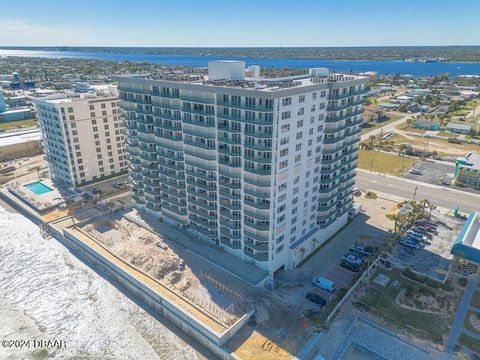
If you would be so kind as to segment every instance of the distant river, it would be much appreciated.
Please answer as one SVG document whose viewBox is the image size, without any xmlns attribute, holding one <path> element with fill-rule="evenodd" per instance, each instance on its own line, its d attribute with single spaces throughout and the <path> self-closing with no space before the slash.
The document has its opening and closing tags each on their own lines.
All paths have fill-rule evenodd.
<svg viewBox="0 0 480 360">
<path fill-rule="evenodd" d="M 438 63 L 414 63 L 397 60 L 391 61 L 354 61 L 332 60 L 291 59 L 273 58 L 262 58 L 228 57 L 228 59 L 245 61 L 247 65 L 257 64 L 262 67 L 285 68 L 299 68 L 326 67 L 334 71 L 358 73 L 368 71 L 376 71 L 379 75 L 390 74 L 408 74 L 417 77 L 435 75 L 442 73 L 448 73 L 452 76 L 465 75 L 480 75 L 480 63 L 464 63 L 460 62 Z M 168 65 L 191 66 L 198 66 L 205 67 L 210 60 L 220 59 L 222 57 L 206 56 L 175 55 L 100 52 L 88 51 L 48 51 L 0 49 L 0 56 L 42 57 L 47 58 L 68 58 L 91 59 L 114 61 L 148 62 Z"/>
</svg>

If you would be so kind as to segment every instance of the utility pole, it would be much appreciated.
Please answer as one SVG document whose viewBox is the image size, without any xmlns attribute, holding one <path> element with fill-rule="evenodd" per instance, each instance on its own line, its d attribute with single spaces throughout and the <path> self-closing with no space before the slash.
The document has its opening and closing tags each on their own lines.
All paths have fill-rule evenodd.
<svg viewBox="0 0 480 360">
<path fill-rule="evenodd" d="M 414 192 L 412 201 L 413 200 L 415 200 L 416 193 L 417 193 L 418 188 L 416 185 Z"/>
</svg>

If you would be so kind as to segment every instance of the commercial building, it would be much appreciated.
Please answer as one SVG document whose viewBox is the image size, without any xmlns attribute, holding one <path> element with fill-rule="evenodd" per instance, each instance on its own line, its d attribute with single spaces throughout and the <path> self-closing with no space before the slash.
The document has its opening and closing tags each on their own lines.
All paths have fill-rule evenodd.
<svg viewBox="0 0 480 360">
<path fill-rule="evenodd" d="M 463 134 L 469 134 L 471 131 L 472 130 L 472 126 L 469 124 L 464 124 L 449 122 L 446 126 L 446 130 L 452 132 L 452 133 Z"/>
<path fill-rule="evenodd" d="M 352 205 L 352 195 L 360 137 L 366 77 L 329 73 L 327 69 L 310 69 L 310 74 L 276 79 L 246 78 L 244 62 L 210 62 L 207 74 L 198 68 L 189 72 L 141 76 L 126 75 L 117 77 L 127 136 L 127 149 L 130 156 L 130 174 L 135 205 L 159 219 L 189 230 L 199 239 L 221 248 L 272 273 L 280 269 L 292 269 L 347 222 L 348 212 Z"/>
<path fill-rule="evenodd" d="M 480 265 L 480 212 L 472 212 L 469 216 L 463 228 L 459 234 L 451 250 L 451 254 L 455 256 L 469 261 L 478 265 Z"/>
<path fill-rule="evenodd" d="M 457 158 L 456 163 L 454 174 L 455 182 L 467 186 L 476 188 L 480 188 L 480 154 L 474 153 L 468 153 L 465 157 L 461 157 Z"/>
<path fill-rule="evenodd" d="M 414 127 L 417 128 L 431 131 L 435 131 L 440 130 L 440 123 L 438 120 L 418 119 L 415 122 Z"/>
<path fill-rule="evenodd" d="M 29 108 L 22 108 L 18 109 L 10 110 L 0 113 L 0 122 L 4 122 L 19 121 L 24 120 L 31 119 L 35 118 L 35 115 L 33 111 Z"/>
<path fill-rule="evenodd" d="M 40 130 L 19 130 L 15 131 L 11 131 L 0 133 L 0 161 L 10 160 L 24 157 L 37 155 L 42 153 L 42 138 Z"/>
<path fill-rule="evenodd" d="M 77 186 L 94 180 L 124 172 L 127 167 L 124 140 L 124 133 L 120 115 L 118 92 L 115 86 L 95 86 L 95 93 L 83 94 L 65 93 L 33 99 L 42 132 L 46 157 L 48 161 L 52 179 L 58 183 L 68 186 Z"/>
</svg>

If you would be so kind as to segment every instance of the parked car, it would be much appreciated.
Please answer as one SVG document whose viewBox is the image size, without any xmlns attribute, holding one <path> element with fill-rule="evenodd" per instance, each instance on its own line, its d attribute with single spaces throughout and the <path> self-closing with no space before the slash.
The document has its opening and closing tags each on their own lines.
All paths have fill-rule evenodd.
<svg viewBox="0 0 480 360">
<path fill-rule="evenodd" d="M 410 238 L 404 238 L 400 239 L 400 244 L 406 247 L 418 250 L 419 248 L 420 250 L 420 245 L 415 241 Z"/>
<path fill-rule="evenodd" d="M 321 307 L 325 306 L 327 302 L 324 298 L 317 294 L 315 293 L 309 292 L 306 294 L 306 298 L 311 301 L 317 304 Z"/>
<path fill-rule="evenodd" d="M 344 255 L 342 256 L 342 260 L 355 264 L 359 266 L 361 266 L 363 262 L 363 260 L 361 257 L 351 254 L 347 254 L 349 255 Z"/>
<path fill-rule="evenodd" d="M 356 244 L 351 248 L 350 249 L 352 252 L 364 255 L 369 256 L 373 255 L 375 252 L 376 251 L 374 247 L 370 246 L 365 246 L 357 244 Z"/>
<path fill-rule="evenodd" d="M 427 219 L 419 219 L 415 221 L 415 224 L 424 225 L 428 225 L 436 227 L 437 225 L 431 221 Z"/>
<path fill-rule="evenodd" d="M 415 169 L 411 169 L 410 172 L 411 174 L 418 175 L 423 175 L 423 173 L 419 170 Z"/>
<path fill-rule="evenodd" d="M 346 261 L 342 261 L 340 265 L 341 267 L 349 270 L 355 272 L 359 272 L 360 270 L 360 266 L 354 264 Z"/>
<path fill-rule="evenodd" d="M 352 194 L 355 195 L 361 195 L 361 192 L 359 188 L 358 187 L 354 187 L 356 188 L 353 188 L 353 190 Z"/>
<path fill-rule="evenodd" d="M 312 280 L 313 285 L 314 285 L 324 290 L 328 291 L 332 293 L 336 290 L 336 287 L 334 282 L 328 279 L 318 276 Z"/>
<path fill-rule="evenodd" d="M 122 189 L 126 187 L 127 187 L 127 183 L 125 182 L 116 182 L 112 183 L 112 185 L 113 187 L 118 189 Z"/>
<path fill-rule="evenodd" d="M 408 230 L 406 233 L 407 235 L 416 240 L 423 242 L 427 242 L 428 240 L 428 238 L 419 233 L 416 232 L 412 230 Z"/>
<path fill-rule="evenodd" d="M 428 238 L 428 239 L 432 239 L 433 237 L 433 235 L 425 230 L 421 228 L 415 227 L 414 226 L 411 230 L 420 234 Z"/>
<path fill-rule="evenodd" d="M 92 191 L 92 193 L 96 195 L 99 195 L 103 192 L 98 188 L 93 188 Z"/>
</svg>

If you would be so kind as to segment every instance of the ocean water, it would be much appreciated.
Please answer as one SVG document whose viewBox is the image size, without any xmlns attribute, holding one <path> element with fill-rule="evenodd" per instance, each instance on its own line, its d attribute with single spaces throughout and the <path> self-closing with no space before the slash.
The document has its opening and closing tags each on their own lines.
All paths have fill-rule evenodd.
<svg viewBox="0 0 480 360">
<path fill-rule="evenodd" d="M 397 60 L 387 61 L 359 61 L 292 59 L 272 58 L 253 58 L 241 57 L 235 58 L 229 57 L 228 59 L 245 61 L 247 65 L 257 64 L 262 67 L 285 68 L 283 67 L 297 68 L 326 67 L 334 71 L 349 72 L 355 72 L 376 71 L 379 75 L 400 73 L 412 75 L 416 77 L 436 75 L 442 73 L 448 73 L 452 76 L 465 75 L 480 75 L 480 63 L 465 63 L 459 62 L 437 63 L 416 63 Z M 170 55 L 154 54 L 119 53 L 94 51 L 49 51 L 27 50 L 0 49 L 0 56 L 11 56 L 57 58 L 99 59 L 97 60 L 143 62 L 158 63 L 168 65 L 193 66 L 206 67 L 209 60 L 218 60 L 220 57 L 208 56 Z"/>
<path fill-rule="evenodd" d="M 41 237 L 37 226 L 19 214 L 11 213 L 0 207 L 0 340 L 30 340 L 37 339 L 66 340 L 66 349 L 48 350 L 49 359 L 159 359 L 164 360 L 203 358 L 181 339 L 120 292 L 116 288 L 85 265 L 54 239 L 46 240 Z M 8 349 L 0 346 L 0 359 L 27 359 L 36 358 L 40 349 Z"/>
</svg>

